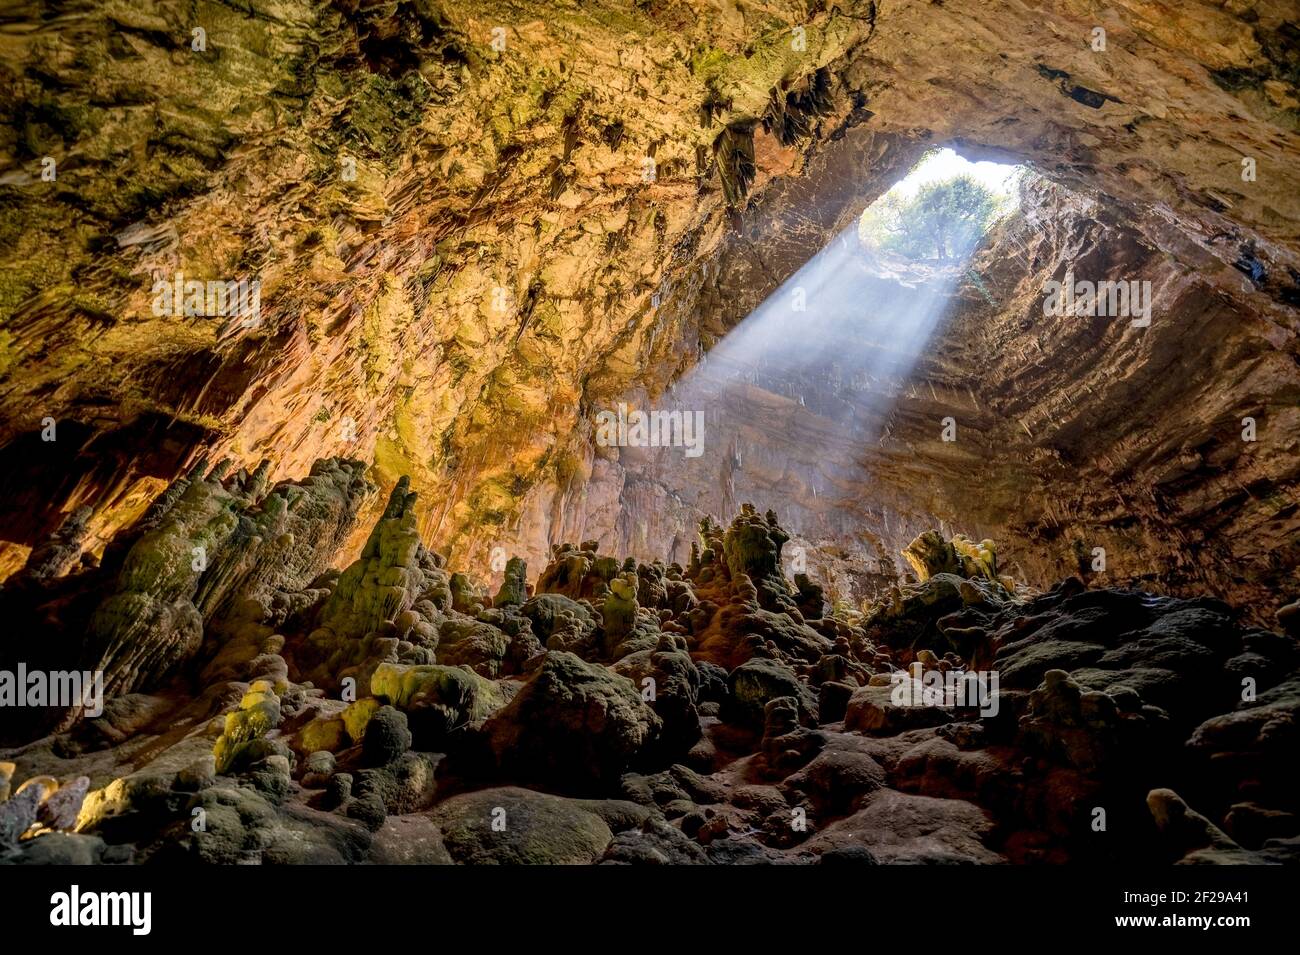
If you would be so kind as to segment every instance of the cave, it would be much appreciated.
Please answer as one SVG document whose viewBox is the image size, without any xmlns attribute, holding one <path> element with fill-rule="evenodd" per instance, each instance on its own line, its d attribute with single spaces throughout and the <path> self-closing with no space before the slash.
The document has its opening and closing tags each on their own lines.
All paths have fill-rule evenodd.
<svg viewBox="0 0 1300 955">
<path fill-rule="evenodd" d="M 0 683 L 0 863 L 174 866 L 289 864 L 947 864 L 1127 868 L 1178 863 L 1277 866 L 1300 861 L 1300 798 L 1288 780 L 1300 738 L 1300 35 L 1291 0 L 1067 2 L 628 0 L 174 1 L 23 3 L 0 23 Z"/>
</svg>

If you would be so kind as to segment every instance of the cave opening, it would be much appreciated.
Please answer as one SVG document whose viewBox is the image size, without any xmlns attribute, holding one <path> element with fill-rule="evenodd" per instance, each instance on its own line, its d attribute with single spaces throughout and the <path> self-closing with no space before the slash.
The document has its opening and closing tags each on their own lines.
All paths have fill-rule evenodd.
<svg viewBox="0 0 1300 955">
<path fill-rule="evenodd" d="M 818 553 L 837 555 L 820 569 L 855 567 L 828 587 L 835 598 L 854 605 L 881 592 L 894 557 L 910 536 L 931 525 L 947 530 L 952 516 L 900 509 L 894 514 L 868 491 L 872 462 L 858 451 L 887 441 L 900 395 L 919 386 L 912 376 L 962 295 L 981 288 L 981 277 L 971 263 L 981 242 L 1018 210 L 1021 185 L 1033 177 L 1024 166 L 985 160 L 971 162 L 949 147 L 928 150 L 714 344 L 671 387 L 663 401 L 678 414 L 704 422 L 709 455 L 619 450 L 627 487 L 652 486 L 690 504 L 671 534 L 668 558 L 685 563 L 694 525 L 701 517 L 731 514 L 747 500 L 779 500 L 783 524 L 804 543 L 816 540 Z M 646 560 L 659 545 L 636 519 L 635 494 L 629 496 L 621 545 Z M 863 514 L 871 514 L 878 526 L 864 534 Z"/>
</svg>

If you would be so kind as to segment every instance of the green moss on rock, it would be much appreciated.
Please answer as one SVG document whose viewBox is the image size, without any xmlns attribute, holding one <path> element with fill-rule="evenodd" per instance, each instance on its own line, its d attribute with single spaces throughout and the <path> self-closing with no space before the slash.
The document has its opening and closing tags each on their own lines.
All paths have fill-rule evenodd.
<svg viewBox="0 0 1300 955">
<path fill-rule="evenodd" d="M 222 734 L 215 743 L 213 752 L 218 773 L 225 773 L 237 768 L 241 757 L 255 741 L 263 737 L 281 722 L 280 700 L 269 681 L 260 680 L 254 682 L 241 700 L 237 710 L 227 714 Z"/>
</svg>

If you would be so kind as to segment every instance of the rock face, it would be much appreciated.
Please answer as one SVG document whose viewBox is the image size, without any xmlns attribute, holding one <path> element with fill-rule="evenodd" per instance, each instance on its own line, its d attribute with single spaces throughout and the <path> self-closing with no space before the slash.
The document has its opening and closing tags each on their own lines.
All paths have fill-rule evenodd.
<svg viewBox="0 0 1300 955">
<path fill-rule="evenodd" d="M 596 540 L 608 551 L 685 562 L 696 521 L 751 499 L 781 503 L 788 531 L 808 545 L 825 585 L 852 600 L 883 588 L 901 546 L 940 521 L 1004 543 L 1010 573 L 1045 588 L 1101 547 L 1110 555 L 1102 582 L 1216 593 L 1271 610 L 1294 595 L 1274 593 L 1295 563 L 1297 222 L 1300 218 L 1293 10 L 1286 0 L 1160 4 L 1130 0 L 1092 19 L 1070 3 L 983 2 L 970 11 L 919 0 L 748 6 L 603 0 L 578 5 L 398 2 L 374 6 L 281 2 L 253 16 L 145 0 L 126 12 L 78 1 L 53 21 L 17 11 L 1 71 L 0 198 L 8 225 L 0 243 L 0 460 L 4 573 L 88 561 L 203 453 L 249 468 L 270 457 L 269 480 L 301 474 L 318 457 L 371 459 L 383 491 L 411 474 L 418 525 L 430 542 L 485 578 L 496 547 L 541 566 L 561 540 Z M 668 480 L 633 450 L 597 447 L 593 416 L 626 400 L 651 405 L 932 145 L 1029 165 L 1044 177 L 944 300 L 949 315 L 921 362 L 894 382 L 863 383 L 775 366 L 720 402 L 699 467 Z M 1042 315 L 1042 284 L 1070 270 L 1152 283 L 1156 316 L 1150 328 Z M 260 282 L 256 321 L 165 304 L 159 292 L 178 280 Z M 143 625 L 183 651 L 194 620 L 166 600 Z M 951 415 L 964 437 L 945 445 L 936 422 Z M 1244 417 L 1256 420 L 1257 441 L 1241 441 Z"/>
<path fill-rule="evenodd" d="M 1290 771 L 1300 671 L 1300 640 L 1246 625 L 1226 603 L 1088 586 L 1075 577 L 1042 594 L 996 579 L 996 544 L 927 534 L 913 551 L 927 579 L 903 585 L 863 611 L 826 612 L 807 576 L 795 587 L 780 568 L 788 537 L 776 514 L 745 505 L 727 527 L 703 520 L 689 567 L 615 559 L 593 546 L 559 545 L 528 599 L 455 610 L 448 566 L 411 528 L 411 496 L 400 481 L 359 559 L 340 572 L 316 572 L 310 539 L 338 540 L 346 515 L 347 462 L 324 462 L 306 483 L 280 485 L 255 502 L 231 505 L 242 481 L 214 476 L 161 500 L 143 527 L 127 531 L 108 553 L 123 562 L 144 545 L 167 553 L 168 511 L 187 500 L 256 525 L 283 500 L 297 500 L 296 547 L 251 544 L 237 574 L 220 560 L 176 590 L 177 573 L 94 576 L 111 600 L 128 578 L 141 600 L 188 599 L 198 621 L 197 649 L 162 668 L 107 681 L 102 715 L 57 710 L 65 725 L 50 736 L 34 723 L 0 761 L 0 861 L 15 863 L 246 863 L 597 864 L 1140 862 L 1294 862 L 1300 819 Z M 86 570 L 59 577 L 27 575 L 15 592 L 46 607 Z M 100 633 L 71 620 L 53 642 L 95 647 Z M 1096 839 L 1094 807 L 1102 807 L 1125 840 Z M 500 656 L 458 663 L 467 640 Z"/>
<path fill-rule="evenodd" d="M 186 661 L 215 654 L 218 668 L 230 656 L 257 657 L 257 647 L 273 630 L 242 637 L 245 618 L 282 619 L 316 599 L 310 586 L 354 528 L 360 505 L 373 490 L 359 462 L 332 459 L 318 462 L 303 482 L 286 481 L 267 489 L 266 468 L 227 475 L 227 462 L 210 469 L 202 461 L 158 497 L 135 525 L 119 534 L 98 563 L 55 578 L 26 569 L 0 590 L 0 606 L 24 636 L 0 646 L 0 664 L 10 673 L 21 663 L 32 670 L 98 672 L 104 693 L 115 698 L 167 680 Z M 19 714 L 0 731 L 13 739 L 28 737 L 28 718 L 66 726 L 92 694 L 88 685 L 82 698 L 64 701 L 61 707 Z"/>
<path fill-rule="evenodd" d="M 999 572 L 1041 588 L 1079 572 L 1101 583 L 1189 595 L 1208 591 L 1248 607 L 1256 623 L 1272 625 L 1272 613 L 1294 591 L 1296 466 L 1291 456 L 1295 388 L 1293 344 L 1274 349 L 1267 340 L 1295 342 L 1296 314 L 1291 292 L 1270 300 L 1236 269 L 1179 238 L 1165 218 L 1119 215 L 1112 207 L 1049 182 L 1028 180 L 1021 189 L 1020 211 L 991 235 L 952 288 L 935 291 L 944 317 L 910 371 L 870 378 L 859 370 L 887 342 L 845 340 L 845 318 L 826 324 L 826 340 L 801 352 L 785 343 L 774 353 L 711 359 L 678 381 L 674 392 L 626 395 L 631 406 L 665 403 L 709 408 L 707 453 L 693 461 L 640 448 L 597 449 L 584 496 L 565 498 L 562 529 L 646 557 L 663 553 L 685 563 L 692 536 L 682 531 L 704 515 L 731 512 L 746 498 L 783 501 L 782 515 L 805 565 L 827 585 L 829 596 L 852 603 L 882 594 L 911 568 L 897 556 L 923 530 L 943 523 L 1001 543 Z M 807 194 L 794 199 L 770 198 L 764 226 L 750 229 L 718 267 L 717 288 L 689 307 L 715 317 L 718 335 L 734 330 L 781 285 L 750 260 L 752 248 L 764 248 L 764 265 L 782 279 L 835 237 L 834 226 L 805 237 L 781 224 L 806 217 Z M 1044 316 L 1044 286 L 1067 275 L 1123 276 L 1152 283 L 1154 318 L 1145 330 L 1116 319 Z M 1202 363 L 1193 397 L 1163 373 L 1188 361 Z M 817 334 L 815 320 L 799 317 L 768 333 L 779 338 Z M 955 421 L 958 440 L 944 442 L 942 421 Z M 535 530 L 549 519 L 541 506 L 526 522 Z M 780 230 L 786 247 L 780 254 L 764 247 Z M 1245 417 L 1255 421 L 1257 441 L 1243 440 Z M 1208 331 L 1228 323 L 1230 343 Z M 830 185 L 815 201 L 836 202 Z M 1271 436 L 1262 439 L 1257 425 L 1267 419 Z M 1249 395 L 1231 383 L 1245 376 Z"/>
</svg>

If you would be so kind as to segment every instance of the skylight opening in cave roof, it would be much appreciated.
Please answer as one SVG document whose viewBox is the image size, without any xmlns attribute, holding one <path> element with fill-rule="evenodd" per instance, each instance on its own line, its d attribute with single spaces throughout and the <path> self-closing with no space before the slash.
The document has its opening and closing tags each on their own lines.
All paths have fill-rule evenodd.
<svg viewBox="0 0 1300 955">
<path fill-rule="evenodd" d="M 971 162 L 948 147 L 930 152 L 900 180 L 878 198 L 859 216 L 857 232 L 861 247 L 867 254 L 928 267 L 949 268 L 961 267 L 991 228 L 1016 208 L 1024 167 L 988 161 Z"/>
</svg>

